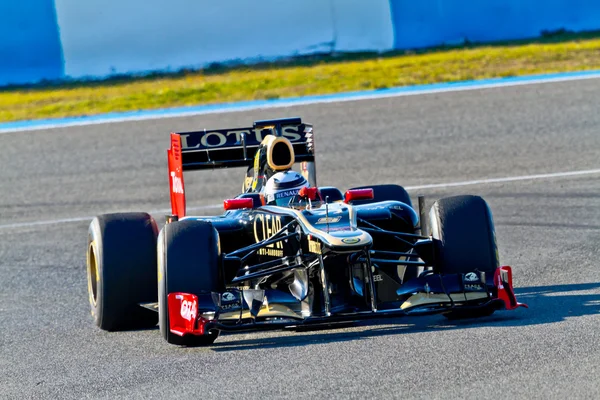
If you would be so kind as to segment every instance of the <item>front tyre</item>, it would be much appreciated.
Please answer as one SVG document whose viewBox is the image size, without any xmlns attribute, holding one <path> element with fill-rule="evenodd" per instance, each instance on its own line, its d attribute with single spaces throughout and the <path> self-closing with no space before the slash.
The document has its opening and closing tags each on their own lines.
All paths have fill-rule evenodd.
<svg viewBox="0 0 600 400">
<path fill-rule="evenodd" d="M 225 289 L 219 274 L 220 249 L 218 233 L 211 223 L 205 221 L 189 220 L 185 220 L 167 224 L 161 232 L 158 241 L 158 271 L 159 323 L 161 334 L 168 343 L 189 346 L 203 346 L 212 344 L 219 335 L 219 330 L 213 330 L 203 336 L 196 336 L 192 335 L 180 336 L 172 333 L 170 329 L 167 299 L 169 293 L 181 292 L 199 295 L 214 292 L 222 293 Z"/>
<path fill-rule="evenodd" d="M 493 219 L 490 209 L 484 199 L 478 196 L 464 195 L 440 199 L 434 203 L 430 211 L 429 228 L 437 247 L 436 256 L 436 271 L 442 274 L 466 274 L 470 272 L 485 272 L 487 276 L 493 275 L 499 264 Z M 482 308 L 484 309 L 461 310 L 457 309 L 445 314 L 446 318 L 453 319 L 481 317 L 491 315 L 495 309 Z"/>
<path fill-rule="evenodd" d="M 147 328 L 157 325 L 157 312 L 141 307 L 140 303 L 157 302 L 156 285 L 156 241 L 158 230 L 155 220 L 147 213 L 119 213 L 101 215 L 93 219 L 89 227 L 87 253 L 87 266 L 88 296 L 95 324 L 103 330 L 112 331 Z"/>
</svg>

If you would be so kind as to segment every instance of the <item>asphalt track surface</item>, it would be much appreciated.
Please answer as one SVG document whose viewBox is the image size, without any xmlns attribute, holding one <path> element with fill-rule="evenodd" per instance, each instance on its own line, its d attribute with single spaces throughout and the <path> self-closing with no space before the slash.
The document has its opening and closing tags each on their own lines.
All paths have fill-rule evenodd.
<svg viewBox="0 0 600 400">
<path fill-rule="evenodd" d="M 376 321 L 339 329 L 299 332 L 277 332 L 224 335 L 210 348 L 181 348 L 164 343 L 156 329 L 117 333 L 102 332 L 92 324 L 86 295 L 85 253 L 88 216 L 112 211 L 160 211 L 169 208 L 166 156 L 169 130 L 245 126 L 257 119 L 299 115 L 316 125 L 319 184 L 345 188 L 372 183 L 396 183 L 409 186 L 600 169 L 600 79 L 318 105 L 151 121 L 105 124 L 0 135 L 0 398 L 282 398 L 476 398 L 491 397 L 600 399 L 600 173 L 417 190 L 429 197 L 429 203 L 442 196 L 469 193 L 485 196 L 493 209 L 502 264 L 513 265 L 517 296 L 531 308 L 497 313 L 485 319 L 448 322 L 441 315 Z M 239 190 L 242 170 L 191 173 L 185 176 L 190 207 L 217 204 Z M 48 223 L 73 218 L 77 221 Z M 198 212 L 215 213 L 214 208 Z"/>
</svg>

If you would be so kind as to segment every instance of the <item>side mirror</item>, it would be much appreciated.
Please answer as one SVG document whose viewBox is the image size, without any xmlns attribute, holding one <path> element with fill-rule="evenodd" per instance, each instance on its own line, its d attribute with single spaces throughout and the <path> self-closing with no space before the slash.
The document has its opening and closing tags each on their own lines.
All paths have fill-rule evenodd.
<svg viewBox="0 0 600 400">
<path fill-rule="evenodd" d="M 236 199 L 228 199 L 224 200 L 224 207 L 225 211 L 232 210 L 247 208 L 253 208 L 253 199 L 251 198 L 240 198 Z"/>
<path fill-rule="evenodd" d="M 352 189 L 345 192 L 344 201 L 346 203 L 357 200 L 370 200 L 374 198 L 374 192 L 372 188 L 368 188 L 364 189 Z"/>
</svg>

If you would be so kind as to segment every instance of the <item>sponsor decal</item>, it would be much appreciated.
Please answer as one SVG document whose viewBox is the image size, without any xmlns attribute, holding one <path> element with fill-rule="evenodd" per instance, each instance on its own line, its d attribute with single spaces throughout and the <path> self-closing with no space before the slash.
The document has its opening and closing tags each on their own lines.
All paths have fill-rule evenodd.
<svg viewBox="0 0 600 400">
<path fill-rule="evenodd" d="M 254 221 L 254 232 L 256 243 L 266 240 L 277 233 L 282 228 L 282 224 L 281 217 L 279 216 L 268 214 L 256 214 Z M 281 241 L 279 242 L 270 244 L 265 247 L 267 248 L 275 248 L 282 249 L 283 245 Z M 271 255 L 269 254 L 261 254 L 264 255 Z"/>
<path fill-rule="evenodd" d="M 177 176 L 176 175 L 174 171 L 171 171 L 170 175 L 171 175 L 172 188 L 172 192 L 175 193 L 184 194 L 183 185 L 181 178 Z"/>
<path fill-rule="evenodd" d="M 394 206 L 390 206 L 390 209 L 402 211 L 403 209 L 403 207 L 396 205 L 392 205 Z"/>
<path fill-rule="evenodd" d="M 231 310 L 229 311 L 237 310 L 241 308 L 241 303 L 239 302 L 233 302 L 235 303 L 222 304 L 220 308 L 222 310 Z"/>
<path fill-rule="evenodd" d="M 329 223 L 331 224 L 339 222 L 341 220 L 341 216 L 336 216 L 338 217 L 325 217 L 319 218 L 316 224 L 324 224 Z"/>
<path fill-rule="evenodd" d="M 228 310 L 230 311 L 238 309 L 241 307 L 241 299 L 238 298 L 234 293 L 228 292 L 224 292 L 221 297 L 221 301 L 220 308 L 222 310 Z"/>
<path fill-rule="evenodd" d="M 361 239 L 359 238 L 345 238 L 341 239 L 341 241 L 346 244 L 354 244 L 359 243 Z"/>
<path fill-rule="evenodd" d="M 292 190 L 282 191 L 275 194 L 275 198 L 277 199 L 289 197 L 297 195 L 300 189 L 295 189 L 297 190 Z"/>
<path fill-rule="evenodd" d="M 504 282 L 506 278 L 503 276 L 503 272 L 505 274 L 507 273 L 505 271 L 501 269 L 500 272 L 500 274 L 498 274 L 498 278 L 497 287 L 499 289 L 504 289 Z"/>
<path fill-rule="evenodd" d="M 319 242 L 311 240 L 310 239 L 308 243 L 309 247 L 309 252 L 319 254 L 321 254 L 321 245 Z"/>
<path fill-rule="evenodd" d="M 482 291 L 484 290 L 482 286 L 483 285 L 473 284 L 464 284 L 465 290 L 472 291 Z"/>
<path fill-rule="evenodd" d="M 473 272 L 470 272 L 465 275 L 465 281 L 471 282 L 475 282 L 479 281 L 479 278 L 477 274 Z"/>
<path fill-rule="evenodd" d="M 182 151 L 197 149 L 240 146 L 243 133 L 246 137 L 247 145 L 254 145 L 260 143 L 264 137 L 264 131 L 270 131 L 270 129 L 256 128 L 248 128 L 244 129 L 220 130 L 180 134 L 182 147 Z M 282 135 L 292 142 L 296 142 L 302 140 L 302 136 L 299 130 L 299 125 L 282 126 Z"/>
<path fill-rule="evenodd" d="M 183 300 L 181 303 L 180 314 L 185 320 L 191 321 L 195 319 L 197 315 L 197 303 L 194 299 L 194 301 Z M 180 300 L 184 298 L 182 295 L 177 295 L 176 298 Z"/>
<path fill-rule="evenodd" d="M 233 293 L 229 292 L 225 292 L 224 294 L 223 292 L 222 299 L 224 301 L 232 301 L 236 300 L 236 296 Z"/>
<path fill-rule="evenodd" d="M 376 282 L 382 282 L 383 280 L 383 279 L 382 275 L 373 275 L 373 281 Z"/>
<path fill-rule="evenodd" d="M 261 248 L 257 250 L 258 255 L 270 256 L 279 257 L 283 257 L 283 251 L 284 250 L 265 247 L 266 248 Z"/>
</svg>

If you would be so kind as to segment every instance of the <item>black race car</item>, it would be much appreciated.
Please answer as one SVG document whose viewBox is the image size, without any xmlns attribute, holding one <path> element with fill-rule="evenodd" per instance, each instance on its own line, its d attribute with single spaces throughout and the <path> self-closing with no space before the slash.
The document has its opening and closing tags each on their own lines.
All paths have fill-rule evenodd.
<svg viewBox="0 0 600 400">
<path fill-rule="evenodd" d="M 159 323 L 162 336 L 170 343 L 182 345 L 207 345 L 213 343 L 221 331 L 263 330 L 428 313 L 440 313 L 450 318 L 481 317 L 500 309 L 514 309 L 525 305 L 517 302 L 512 287 L 511 267 L 499 265 L 492 214 L 486 202 L 479 196 L 458 196 L 436 200 L 427 215 L 422 196 L 416 211 L 407 192 L 399 185 L 373 185 L 341 191 L 334 187 L 319 187 L 316 182 L 313 127 L 297 118 L 256 121 L 250 128 L 172 133 L 168 159 L 172 211 L 160 233 L 154 219 L 146 213 L 101 214 L 90 224 L 87 257 L 87 269 L 89 298 L 95 323 L 102 329 L 111 331 L 149 327 Z M 247 170 L 240 195 L 224 201 L 225 214 L 212 217 L 195 217 L 186 214 L 183 171 L 244 166 Z M 286 206 L 266 205 L 262 190 L 268 177 L 279 171 L 290 169 L 294 163 L 301 163 L 300 172 L 311 185 L 296 192 Z"/>
</svg>

